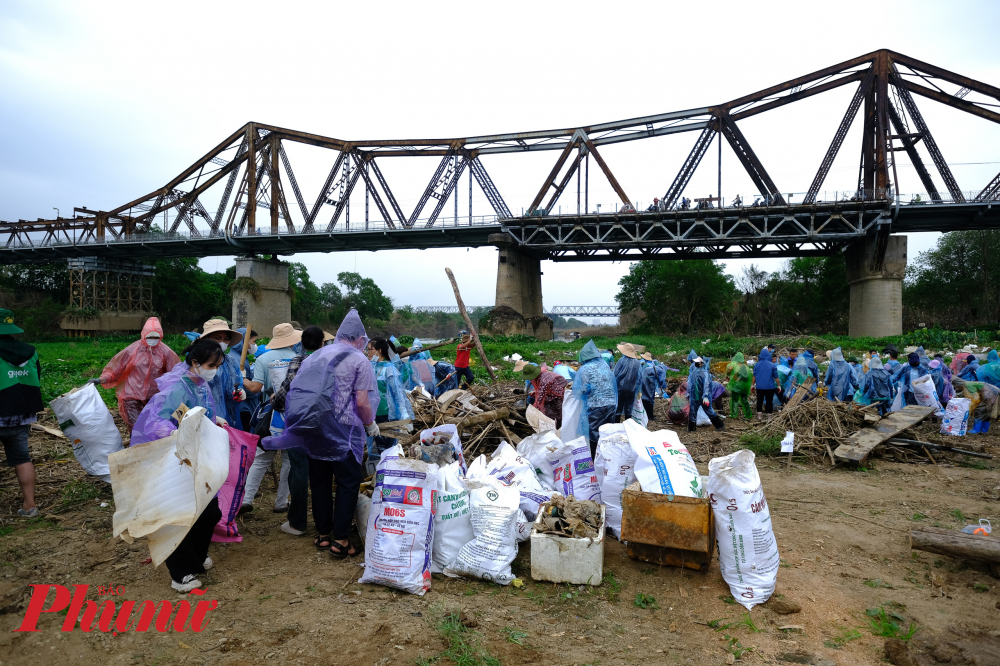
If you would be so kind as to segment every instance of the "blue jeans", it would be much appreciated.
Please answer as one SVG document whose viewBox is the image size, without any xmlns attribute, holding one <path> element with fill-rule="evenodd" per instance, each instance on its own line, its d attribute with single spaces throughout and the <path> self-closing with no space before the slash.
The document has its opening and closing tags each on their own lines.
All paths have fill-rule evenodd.
<svg viewBox="0 0 1000 666">
<path fill-rule="evenodd" d="M 20 425 L 22 426 L 4 427 L 0 427 L 0 442 L 2 442 L 6 458 L 7 465 L 11 467 L 32 462 L 28 446 L 30 425 Z"/>
</svg>

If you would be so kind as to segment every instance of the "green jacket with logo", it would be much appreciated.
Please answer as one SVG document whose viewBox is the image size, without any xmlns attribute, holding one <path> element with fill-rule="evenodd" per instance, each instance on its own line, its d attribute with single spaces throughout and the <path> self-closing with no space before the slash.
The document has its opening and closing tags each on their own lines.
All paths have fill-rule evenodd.
<svg viewBox="0 0 1000 666">
<path fill-rule="evenodd" d="M 40 387 L 41 366 L 34 347 L 16 340 L 9 336 L 0 336 L 0 417 L 32 415 L 44 409 Z"/>
</svg>

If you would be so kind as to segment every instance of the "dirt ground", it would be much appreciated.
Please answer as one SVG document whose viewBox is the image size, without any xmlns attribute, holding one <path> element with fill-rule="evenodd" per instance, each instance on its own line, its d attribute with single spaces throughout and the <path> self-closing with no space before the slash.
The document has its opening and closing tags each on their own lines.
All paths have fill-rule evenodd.
<svg viewBox="0 0 1000 666">
<path fill-rule="evenodd" d="M 995 462 L 973 466 L 960 456 L 936 456 L 938 464 L 903 464 L 879 459 L 861 471 L 801 457 L 788 470 L 783 459 L 757 459 L 782 559 L 775 598 L 750 612 L 735 604 L 714 560 L 705 573 L 657 566 L 629 559 L 622 544 L 607 537 L 602 585 L 591 587 L 536 583 L 530 579 L 530 546 L 523 543 L 513 567 L 526 585 L 521 589 L 435 575 L 429 592 L 421 598 L 379 586 L 357 584 L 362 556 L 338 562 L 313 547 L 310 536 L 292 537 L 277 530 L 286 515 L 272 513 L 274 487 L 266 478 L 254 512 L 241 518 L 242 544 L 212 544 L 215 568 L 203 577 L 209 599 L 219 600 L 203 632 L 60 633 L 64 612 L 41 616 L 38 633 L 17 633 L 33 584 L 91 584 L 89 599 L 98 600 L 96 586 L 123 586 L 123 600 L 177 600 L 164 566 L 154 569 L 142 539 L 130 546 L 111 537 L 113 506 L 108 485 L 84 475 L 64 439 L 33 432 L 30 445 L 38 468 L 38 499 L 45 519 L 27 523 L 12 517 L 21 500 L 11 468 L 0 470 L 0 664 L 76 664 L 254 664 L 262 660 L 298 664 L 374 664 L 457 663 L 462 650 L 492 654 L 501 664 L 722 664 L 785 663 L 841 666 L 886 663 L 886 637 L 872 635 L 870 608 L 895 614 L 904 631 L 911 625 L 919 629 L 910 642 L 889 645 L 895 664 L 1000 664 L 1000 583 L 983 565 L 909 550 L 910 526 L 920 524 L 959 529 L 970 520 L 985 517 L 1000 525 L 1000 480 Z M 745 422 L 730 422 L 724 434 L 708 428 L 681 436 L 705 474 L 710 457 L 728 452 Z M 999 453 L 1000 433 L 964 437 L 962 445 Z M 468 628 L 449 634 L 440 630 L 443 618 L 461 612 Z M 637 593 L 656 598 L 651 609 L 636 606 Z"/>
</svg>

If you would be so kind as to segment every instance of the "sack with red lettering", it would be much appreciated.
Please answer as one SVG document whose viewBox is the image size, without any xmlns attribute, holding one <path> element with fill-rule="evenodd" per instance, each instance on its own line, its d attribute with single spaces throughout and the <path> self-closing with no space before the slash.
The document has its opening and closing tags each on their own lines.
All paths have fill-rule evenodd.
<svg viewBox="0 0 1000 666">
<path fill-rule="evenodd" d="M 581 437 L 571 442 L 557 444 L 547 450 L 547 459 L 553 474 L 555 489 L 565 496 L 573 495 L 577 500 L 592 500 L 600 504 L 602 503 L 601 492 L 590 451 L 589 443 L 586 438 Z"/>
<path fill-rule="evenodd" d="M 765 603 L 774 592 L 780 560 L 768 508 L 752 451 L 741 450 L 729 455 L 709 461 L 708 491 L 715 519 L 721 574 L 730 587 L 733 598 L 749 610 L 755 605 Z"/>
<path fill-rule="evenodd" d="M 431 563 L 435 514 L 439 484 L 438 466 L 418 460 L 383 455 L 376 470 L 376 489 L 368 519 L 365 547 L 365 570 L 359 582 L 384 585 L 422 596 L 431 586 Z"/>
</svg>

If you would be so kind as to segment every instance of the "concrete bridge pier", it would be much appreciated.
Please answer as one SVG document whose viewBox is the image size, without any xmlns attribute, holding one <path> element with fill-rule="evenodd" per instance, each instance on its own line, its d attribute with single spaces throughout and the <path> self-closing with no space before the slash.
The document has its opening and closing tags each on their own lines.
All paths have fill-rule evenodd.
<svg viewBox="0 0 1000 666">
<path fill-rule="evenodd" d="M 250 324 L 263 337 L 270 337 L 273 327 L 280 323 L 287 323 L 291 321 L 291 299 L 288 280 L 289 264 L 285 262 L 258 259 L 251 257 L 239 257 L 235 260 L 236 272 L 236 287 L 233 293 L 232 318 L 235 327 L 244 327 Z"/>
<path fill-rule="evenodd" d="M 851 337 L 882 337 L 902 334 L 902 287 L 907 258 L 907 236 L 889 236 L 884 251 L 884 258 L 879 262 L 880 247 L 876 237 L 870 237 L 849 247 L 846 253 L 847 275 L 850 291 L 849 333 Z"/>
<path fill-rule="evenodd" d="M 495 305 L 481 325 L 486 332 L 495 335 L 507 335 L 520 334 L 533 336 L 540 340 L 551 340 L 553 333 L 553 320 L 543 314 L 540 260 L 522 251 L 508 234 L 490 234 L 489 243 L 498 247 L 498 264 Z"/>
</svg>

